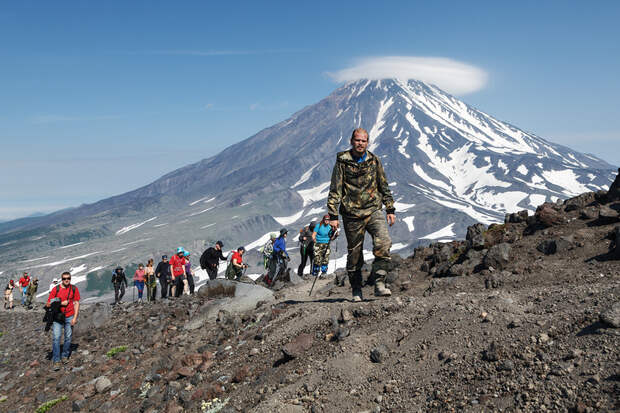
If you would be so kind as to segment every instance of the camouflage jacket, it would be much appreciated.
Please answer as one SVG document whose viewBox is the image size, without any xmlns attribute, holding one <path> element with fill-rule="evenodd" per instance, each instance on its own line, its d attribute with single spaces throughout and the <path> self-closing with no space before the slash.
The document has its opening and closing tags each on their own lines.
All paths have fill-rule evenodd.
<svg viewBox="0 0 620 413">
<path fill-rule="evenodd" d="M 337 219 L 339 213 L 344 216 L 355 218 L 364 218 L 376 211 L 381 209 L 384 203 L 387 213 L 395 213 L 394 202 L 382 164 L 377 156 L 367 150 L 367 159 L 361 163 L 356 163 L 350 151 L 338 152 L 331 180 L 330 190 L 327 203 L 330 219 Z"/>
</svg>

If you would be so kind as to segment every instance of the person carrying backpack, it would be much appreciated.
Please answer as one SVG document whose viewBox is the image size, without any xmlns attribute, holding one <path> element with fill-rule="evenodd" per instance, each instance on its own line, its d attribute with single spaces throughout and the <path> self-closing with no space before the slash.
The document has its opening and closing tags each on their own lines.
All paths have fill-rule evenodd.
<svg viewBox="0 0 620 413">
<path fill-rule="evenodd" d="M 309 258 L 311 265 L 311 272 L 312 270 L 312 264 L 314 260 L 314 241 L 312 237 L 315 225 L 313 220 L 308 226 L 301 229 L 299 237 L 300 252 L 301 262 L 298 268 L 298 276 L 303 278 L 303 272 Z"/>
<path fill-rule="evenodd" d="M 113 285 L 115 293 L 115 305 L 121 302 L 122 297 L 124 296 L 127 285 L 127 281 L 126 276 L 122 267 L 118 266 L 113 273 L 111 281 Z"/>
<path fill-rule="evenodd" d="M 186 279 L 184 282 L 184 293 L 193 295 L 194 293 L 195 285 L 193 276 L 193 272 L 191 268 L 190 258 L 190 252 L 186 251 L 184 253 L 184 257 L 186 260 L 185 269 Z"/>
<path fill-rule="evenodd" d="M 28 286 L 26 295 L 27 295 L 26 303 L 25 304 L 27 308 L 32 308 L 32 303 L 35 297 L 38 287 L 38 278 L 34 278 L 32 282 Z"/>
<path fill-rule="evenodd" d="M 155 276 L 155 271 L 153 267 L 153 260 L 152 258 L 148 260 L 147 265 L 145 269 L 145 280 L 147 291 L 147 300 L 152 302 L 156 301 L 157 280 Z"/>
<path fill-rule="evenodd" d="M 245 252 L 245 247 L 239 247 L 236 252 L 233 252 L 230 263 L 226 271 L 226 278 L 230 280 L 240 280 L 244 269 L 248 267 L 247 264 L 243 264 L 243 256 Z"/>
<path fill-rule="evenodd" d="M 21 287 L 22 299 L 21 301 L 23 306 L 25 304 L 26 297 L 28 285 L 30 284 L 30 277 L 27 272 L 24 272 L 22 277 L 20 278 L 19 283 L 20 289 Z"/>
<path fill-rule="evenodd" d="M 60 364 L 61 358 L 66 365 L 70 356 L 72 333 L 72 328 L 78 322 L 80 293 L 77 287 L 71 284 L 71 273 L 67 271 L 61 275 L 61 284 L 52 290 L 48 297 L 46 307 L 51 307 L 53 301 L 60 301 L 60 310 L 52 324 L 52 354 L 53 370 L 56 371 L 60 369 Z M 61 334 L 64 327 L 64 341 L 61 354 L 60 344 Z"/>
<path fill-rule="evenodd" d="M 262 253 L 264 270 L 266 271 L 263 276 L 258 278 L 257 281 L 261 280 L 265 282 L 267 285 L 271 285 L 271 277 L 273 276 L 274 266 L 275 263 L 273 257 L 273 245 L 277 237 L 277 233 L 271 233 L 270 238 L 263 246 L 259 251 Z"/>
<path fill-rule="evenodd" d="M 325 215 L 320 223 L 315 226 L 312 237 L 315 242 L 314 246 L 315 250 L 314 264 L 313 265 L 312 272 L 313 276 L 321 278 L 327 274 L 330 252 L 330 242 L 337 237 L 329 223 L 330 215 Z M 319 270 L 321 273 L 319 276 Z"/>
<path fill-rule="evenodd" d="M 183 280 L 185 273 L 185 266 L 186 262 L 184 258 L 184 250 L 182 247 L 178 247 L 175 255 L 170 258 L 170 263 L 172 275 L 172 278 L 170 294 L 171 297 L 178 297 L 181 295 L 183 287 Z"/>
<path fill-rule="evenodd" d="M 272 282 L 283 272 L 286 270 L 287 264 L 290 258 L 286 250 L 286 240 L 288 231 L 285 227 L 280 230 L 280 235 L 275 241 L 273 247 L 273 254 L 275 262 L 275 274 L 270 278 Z"/>
<path fill-rule="evenodd" d="M 12 309 L 14 308 L 13 301 L 13 290 L 15 287 L 14 280 L 9 280 L 5 289 L 5 296 L 4 309 Z"/>
<path fill-rule="evenodd" d="M 163 299 L 167 298 L 168 292 L 168 285 L 171 280 L 171 272 L 170 265 L 168 261 L 168 256 L 163 254 L 162 259 L 158 264 L 155 271 L 155 276 L 159 279 L 161 290 L 161 298 Z"/>
<path fill-rule="evenodd" d="M 218 269 L 220 261 L 227 261 L 227 257 L 223 256 L 222 249 L 224 246 L 223 242 L 218 240 L 214 247 L 209 248 L 204 251 L 200 258 L 200 265 L 202 269 L 206 270 L 210 280 L 217 279 Z"/>
</svg>

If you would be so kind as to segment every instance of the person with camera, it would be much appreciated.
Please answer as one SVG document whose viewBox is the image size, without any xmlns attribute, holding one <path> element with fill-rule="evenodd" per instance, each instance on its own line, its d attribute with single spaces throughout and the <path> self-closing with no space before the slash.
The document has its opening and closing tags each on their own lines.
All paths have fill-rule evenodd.
<svg viewBox="0 0 620 413">
<path fill-rule="evenodd" d="M 243 264 L 243 256 L 245 252 L 245 248 L 242 246 L 232 253 L 231 259 L 231 263 L 227 269 L 226 277 L 229 279 L 233 279 L 239 281 L 243 274 L 243 270 L 247 268 L 247 264 Z"/>
<path fill-rule="evenodd" d="M 77 287 L 71 284 L 71 273 L 67 271 L 61 275 L 61 284 L 50 291 L 47 302 L 46 307 L 52 306 L 52 303 L 59 301 L 60 306 L 59 311 L 55 314 L 52 326 L 52 354 L 53 370 L 56 371 L 60 369 L 60 363 L 62 358 L 63 363 L 67 364 L 70 355 L 72 334 L 72 328 L 78 322 L 80 293 Z M 64 328 L 64 341 L 61 354 L 60 341 L 63 328 Z"/>
</svg>

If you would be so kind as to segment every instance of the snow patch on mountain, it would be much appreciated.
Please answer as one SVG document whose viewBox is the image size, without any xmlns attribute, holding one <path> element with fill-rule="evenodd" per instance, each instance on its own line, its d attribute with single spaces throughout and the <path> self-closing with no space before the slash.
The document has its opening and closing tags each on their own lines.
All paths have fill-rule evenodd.
<svg viewBox="0 0 620 413">
<path fill-rule="evenodd" d="M 314 170 L 319 164 L 315 164 L 315 165 L 305 172 L 302 175 L 298 181 L 289 188 L 293 189 L 301 185 L 309 180 Z"/>
<path fill-rule="evenodd" d="M 422 237 L 419 238 L 422 239 L 429 239 L 434 240 L 442 238 L 451 238 L 456 236 L 455 232 L 453 231 L 454 223 L 452 223 L 444 227 L 439 230 L 426 235 Z"/>
<path fill-rule="evenodd" d="M 543 177 L 550 183 L 560 187 L 564 188 L 563 193 L 569 196 L 575 196 L 589 191 L 588 187 L 578 181 L 578 177 L 573 170 L 569 169 L 564 170 L 551 170 L 542 172 Z"/>
<path fill-rule="evenodd" d="M 135 229 L 140 227 L 145 224 L 154 220 L 158 218 L 157 217 L 153 217 L 151 218 L 139 223 L 130 225 L 122 228 L 117 231 L 116 231 L 115 235 L 121 235 Z"/>
<path fill-rule="evenodd" d="M 292 215 L 284 217 L 273 217 L 278 223 L 284 226 L 290 225 L 300 219 L 303 215 L 304 210 L 303 209 Z"/>
<path fill-rule="evenodd" d="M 414 230 L 414 226 L 413 222 L 415 218 L 414 216 L 409 216 L 402 219 L 402 221 L 406 224 L 409 231 L 409 232 L 413 232 Z"/>
<path fill-rule="evenodd" d="M 308 189 L 302 190 L 298 190 L 297 192 L 302 198 L 304 207 L 314 202 L 322 200 L 327 198 L 329 190 L 330 184 L 329 180 L 316 186 Z"/>
</svg>

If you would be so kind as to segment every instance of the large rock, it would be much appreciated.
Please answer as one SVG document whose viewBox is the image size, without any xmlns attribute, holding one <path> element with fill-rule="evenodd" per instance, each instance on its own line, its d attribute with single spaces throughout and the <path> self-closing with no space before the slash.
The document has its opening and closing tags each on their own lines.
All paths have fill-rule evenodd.
<svg viewBox="0 0 620 413">
<path fill-rule="evenodd" d="M 618 170 L 618 174 L 615 179 L 613 183 L 611 185 L 606 195 L 607 201 L 610 202 L 619 201 L 620 199 L 620 167 Z"/>
<path fill-rule="evenodd" d="M 111 306 L 106 303 L 97 303 L 96 305 L 80 307 L 79 318 L 79 322 L 74 326 L 73 333 L 76 338 L 87 334 L 92 330 L 96 330 L 107 322 L 111 317 Z"/>
<path fill-rule="evenodd" d="M 581 210 L 587 206 L 591 204 L 596 200 L 594 192 L 588 192 L 566 200 L 564 203 L 564 211 L 568 212 L 576 210 Z"/>
<path fill-rule="evenodd" d="M 619 218 L 619 215 L 617 211 L 607 206 L 603 205 L 602 205 L 599 210 L 599 219 L 600 223 L 604 224 L 608 224 L 616 222 L 618 222 Z"/>
<path fill-rule="evenodd" d="M 491 247 L 484 258 L 483 262 L 484 268 L 493 268 L 499 270 L 505 269 L 508 264 L 510 260 L 511 245 L 506 243 L 501 243 Z"/>
<path fill-rule="evenodd" d="M 467 228 L 466 240 L 469 247 L 474 249 L 479 250 L 483 249 L 485 245 L 485 241 L 484 234 L 487 229 L 485 225 L 480 223 L 475 224 Z"/>
<path fill-rule="evenodd" d="M 574 245 L 569 238 L 565 237 L 561 237 L 559 238 L 550 239 L 542 241 L 537 247 L 537 250 L 545 254 L 546 255 L 550 255 L 567 251 Z"/>
<path fill-rule="evenodd" d="M 306 333 L 302 333 L 293 340 L 285 345 L 282 349 L 282 351 L 286 357 L 291 358 L 296 358 L 301 356 L 312 347 L 313 339 L 313 335 Z"/>
<path fill-rule="evenodd" d="M 562 224 L 566 222 L 565 216 L 559 211 L 559 205 L 552 203 L 545 203 L 538 207 L 535 214 L 536 222 L 546 227 L 550 227 Z"/>
<path fill-rule="evenodd" d="M 185 329 L 192 330 L 202 327 L 207 321 L 216 321 L 219 311 L 223 310 L 231 314 L 236 314 L 245 312 L 254 309 L 259 301 L 268 302 L 274 300 L 274 295 L 272 291 L 259 285 L 245 283 L 224 279 L 218 279 L 209 281 L 199 289 L 198 295 L 203 298 L 207 298 L 212 299 L 198 308 L 193 318 L 185 324 Z"/>
<path fill-rule="evenodd" d="M 603 311 L 600 315 L 600 321 L 606 325 L 610 327 L 616 328 L 620 328 L 620 302 L 617 302 L 607 309 Z"/>
<path fill-rule="evenodd" d="M 528 212 L 527 210 L 523 210 L 515 213 L 506 214 L 505 217 L 505 223 L 522 223 L 527 221 L 528 217 Z"/>
</svg>

